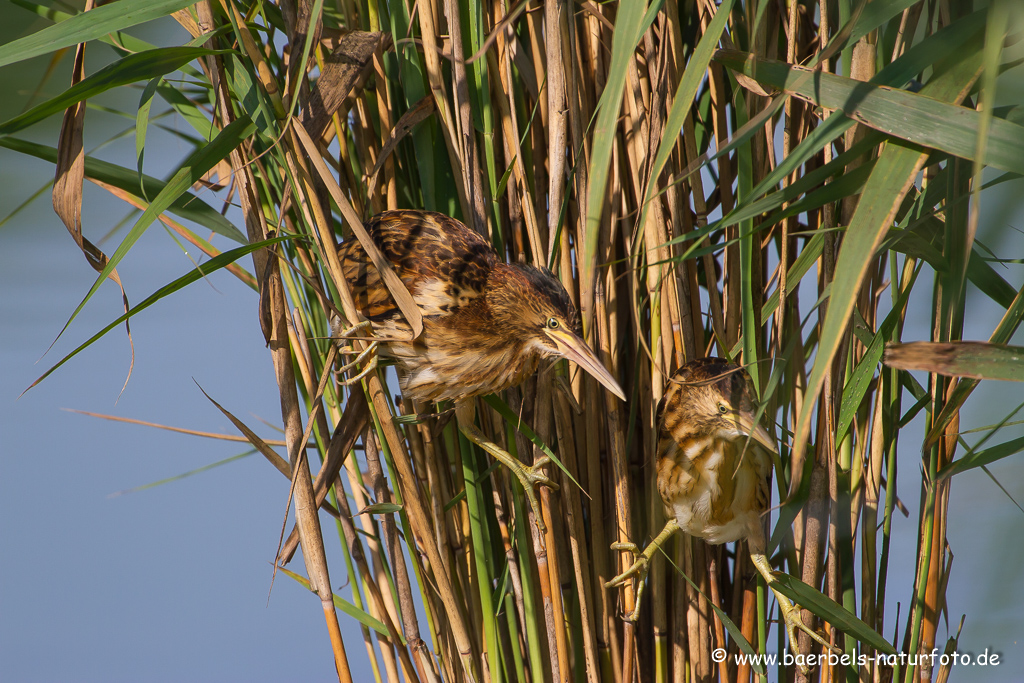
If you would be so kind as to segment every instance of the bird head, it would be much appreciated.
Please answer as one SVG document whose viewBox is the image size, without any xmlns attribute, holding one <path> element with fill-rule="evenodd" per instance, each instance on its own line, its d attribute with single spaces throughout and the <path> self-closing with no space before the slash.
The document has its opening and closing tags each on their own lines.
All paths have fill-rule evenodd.
<svg viewBox="0 0 1024 683">
<path fill-rule="evenodd" d="M 523 264 L 513 264 L 501 269 L 500 284 L 487 295 L 493 317 L 512 333 L 519 335 L 528 349 L 542 357 L 562 357 L 574 362 L 622 400 L 626 400 L 624 392 L 609 372 L 579 335 L 579 325 L 577 313 L 564 287 L 550 271 Z"/>
<path fill-rule="evenodd" d="M 732 440 L 751 438 L 770 452 L 777 452 L 776 444 L 767 431 L 756 419 L 757 407 L 754 403 L 751 379 L 745 370 L 720 358 L 706 358 L 688 362 L 672 379 L 677 382 L 678 400 L 671 400 L 673 392 L 666 393 L 666 400 L 661 409 L 663 422 L 666 417 L 664 410 L 673 408 L 687 412 L 685 419 L 705 433 Z"/>
</svg>

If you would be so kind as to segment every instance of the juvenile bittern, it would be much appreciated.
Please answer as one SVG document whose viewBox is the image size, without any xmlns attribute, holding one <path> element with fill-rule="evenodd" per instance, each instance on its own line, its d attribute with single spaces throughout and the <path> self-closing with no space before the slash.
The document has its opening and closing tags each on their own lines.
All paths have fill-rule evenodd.
<svg viewBox="0 0 1024 683">
<path fill-rule="evenodd" d="M 546 456 L 527 467 L 489 439 L 474 424 L 474 397 L 499 391 L 519 384 L 536 371 L 542 358 L 566 358 L 576 363 L 624 401 L 622 389 L 577 333 L 577 316 L 565 288 L 550 271 L 523 264 L 506 264 L 482 237 L 453 218 L 432 211 L 388 211 L 372 218 L 366 225 L 367 232 L 410 292 L 423 317 L 423 331 L 415 341 L 409 341 L 412 331 L 373 264 L 356 238 L 348 240 L 338 248 L 343 273 L 352 290 L 355 303 L 379 340 L 379 353 L 395 360 L 403 396 L 423 401 L 454 400 L 459 429 L 473 442 L 511 469 L 522 484 L 542 529 L 543 525 L 533 487 L 538 484 L 558 488 L 541 469 L 550 461 Z M 351 329 L 342 333 L 335 320 L 333 333 L 336 338 L 351 334 Z"/>
<path fill-rule="evenodd" d="M 670 521 L 642 553 L 633 543 L 614 543 L 613 549 L 630 551 L 638 558 L 629 569 L 608 583 L 609 587 L 621 585 L 635 575 L 639 580 L 635 608 L 628 618 L 636 621 L 649 563 L 657 548 L 680 529 L 713 545 L 747 539 L 753 564 L 777 597 L 792 649 L 797 649 L 795 629 L 800 628 L 829 650 L 829 643 L 801 620 L 800 609 L 771 585 L 776 582 L 765 554 L 766 546 L 762 520 L 770 501 L 769 479 L 775 443 L 763 426 L 756 421 L 750 377 L 743 369 L 720 358 L 706 358 L 688 362 L 672 377 L 672 384 L 658 406 L 659 436 L 657 451 L 657 483 Z"/>
</svg>

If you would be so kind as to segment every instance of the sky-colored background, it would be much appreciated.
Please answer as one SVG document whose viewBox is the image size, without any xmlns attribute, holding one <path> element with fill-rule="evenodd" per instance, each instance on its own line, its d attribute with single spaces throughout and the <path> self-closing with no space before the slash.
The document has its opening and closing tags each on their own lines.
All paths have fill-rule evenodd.
<svg viewBox="0 0 1024 683">
<path fill-rule="evenodd" d="M 0 538 L 0 679 L 7 681 L 234 681 L 331 680 L 335 674 L 318 599 L 280 575 L 268 602 L 272 564 L 286 502 L 288 483 L 258 455 L 172 483 L 115 497 L 110 494 L 180 474 L 243 452 L 245 447 L 100 420 L 61 410 L 80 409 L 235 435 L 234 427 L 201 394 L 195 383 L 250 425 L 281 422 L 270 358 L 257 322 L 257 295 L 222 270 L 132 319 L 136 355 L 133 377 L 122 395 L 130 351 L 123 330 L 113 332 L 23 396 L 19 396 L 43 371 L 122 312 L 116 287 L 106 283 L 51 351 L 43 355 L 96 277 L 51 209 L 48 193 L 0 227 Z M 956 477 L 952 490 L 949 538 L 954 558 L 950 593 L 951 629 L 967 613 L 960 651 L 997 650 L 1005 663 L 996 668 L 957 671 L 958 680 L 1017 681 L 1024 662 L 1024 588 L 1020 580 L 1024 543 L 1024 515 L 980 470 Z M 166 232 L 155 224 L 118 269 L 134 304 L 191 268 L 191 261 Z M 910 596 L 918 500 L 919 444 L 909 431 L 900 446 L 900 497 L 915 514 L 897 522 L 889 591 L 902 604 L 901 632 Z M 1024 258 L 1024 180 L 1006 184 L 983 213 L 982 239 L 1002 258 Z M 52 176 L 52 165 L 0 149 L 0 222 Z M 87 182 L 84 221 L 87 236 L 111 253 L 124 230 L 104 239 L 126 213 L 124 206 Z M 995 422 L 1024 399 L 1021 385 L 989 384 L 973 398 L 961 424 L 965 430 Z M 7 96 L 0 101 L 0 121 L 19 113 L 43 77 L 45 59 L 0 69 Z M 160 177 L 190 149 L 152 126 L 146 172 Z M 87 118 L 87 152 L 133 125 L 130 121 L 92 111 Z M 6 2 L 0 8 L 0 43 L 46 25 Z M 966 338 L 986 338 L 1001 313 L 981 297 L 971 298 Z M 992 466 L 991 471 L 1018 501 L 1024 500 L 1024 453 Z M 359 630 L 341 617 L 351 662 L 365 667 L 365 652 Z M 134 138 L 124 136 L 95 153 L 103 159 L 133 158 Z M 927 338 L 927 306 L 913 306 L 905 338 Z M 136 30 L 150 41 L 170 44 L 178 28 L 168 21 Z M 66 57 L 34 102 L 65 88 L 70 61 Z M 23 136 L 55 146 L 59 116 Z M 343 561 L 330 557 L 335 591 L 348 596 Z M 131 110 L 139 91 L 119 100 L 99 98 L 96 102 Z M 1000 271 L 1017 288 L 1024 280 L 1021 264 Z M 90 52 L 89 72 L 111 56 L 105 47 Z M 998 440 L 1020 435 L 1020 427 L 1008 430 Z M 272 429 L 259 425 L 261 435 L 274 437 Z"/>
<path fill-rule="evenodd" d="M 122 395 L 131 352 L 122 326 L 23 396 L 18 396 L 45 370 L 123 312 L 117 287 L 106 283 L 53 348 L 43 356 L 97 277 L 52 210 L 48 192 L 0 228 L 0 544 L 0 681 L 308 681 L 337 679 L 319 599 L 288 578 L 279 574 L 268 604 L 272 565 L 287 500 L 288 482 L 258 455 L 153 489 L 112 497 L 117 492 L 174 476 L 246 451 L 246 447 L 101 420 L 62 410 L 81 409 L 226 434 L 238 432 L 201 393 L 196 383 L 268 439 L 279 435 L 258 421 L 282 422 L 272 365 L 256 317 L 257 295 L 223 270 L 132 318 L 136 368 Z M 118 269 L 133 305 L 192 268 L 191 261 L 162 227 L 153 225 Z M 0 148 L 0 221 L 52 178 L 53 165 Z M 127 228 L 107 236 L 127 213 L 125 205 L 85 182 L 84 234 L 110 254 Z M 41 59 L 0 69 L 9 96 L 0 100 L 0 121 L 17 115 L 41 81 L 48 61 Z M 189 146 L 152 126 L 154 146 L 147 150 L 146 172 L 160 178 L 190 151 Z M 134 124 L 94 109 L 86 117 L 86 153 Z M 0 4 L 0 43 L 47 25 L 5 1 Z M 153 43 L 184 42 L 186 34 L 170 20 L 132 30 Z M 351 620 L 341 619 L 355 674 L 366 673 L 362 636 Z M 134 135 L 104 145 L 95 155 L 108 160 L 134 159 Z M 66 55 L 34 104 L 68 86 L 71 59 Z M 21 135 L 55 147 L 60 116 Z M 94 103 L 133 111 L 141 90 L 98 98 Z M 113 57 L 109 47 L 89 46 L 87 74 Z M 333 586 L 340 592 L 348 581 L 341 557 L 331 557 Z M 292 568 L 303 573 L 300 554 Z"/>
</svg>

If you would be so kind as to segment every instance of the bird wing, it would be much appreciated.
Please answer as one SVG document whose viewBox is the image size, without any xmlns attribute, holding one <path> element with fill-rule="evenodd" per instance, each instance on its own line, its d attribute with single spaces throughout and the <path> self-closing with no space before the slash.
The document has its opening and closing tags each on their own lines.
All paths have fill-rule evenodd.
<svg viewBox="0 0 1024 683">
<path fill-rule="evenodd" d="M 409 289 L 425 317 L 435 317 L 453 314 L 482 295 L 491 270 L 499 261 L 497 254 L 482 237 L 455 219 L 438 213 L 406 210 L 386 212 L 371 218 L 366 227 L 372 239 Z M 352 288 L 357 308 L 372 321 L 393 320 L 401 316 L 396 304 L 377 271 L 356 239 L 349 239 L 338 249 L 344 275 Z"/>
</svg>

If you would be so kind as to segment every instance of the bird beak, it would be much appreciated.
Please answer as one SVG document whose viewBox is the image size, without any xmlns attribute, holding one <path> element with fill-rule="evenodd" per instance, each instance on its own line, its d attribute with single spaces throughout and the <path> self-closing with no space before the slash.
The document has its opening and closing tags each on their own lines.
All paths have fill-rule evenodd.
<svg viewBox="0 0 1024 683">
<path fill-rule="evenodd" d="M 594 353 L 581 338 L 570 332 L 563 329 L 545 329 L 546 334 L 556 346 L 558 354 L 574 362 L 622 400 L 626 400 L 625 394 L 619 385 L 609 372 L 597 358 Z"/>
<path fill-rule="evenodd" d="M 776 444 L 767 431 L 761 424 L 754 424 L 753 419 L 753 415 L 746 413 L 742 413 L 737 416 L 736 422 L 739 432 L 745 436 L 749 435 L 754 440 L 761 444 L 765 449 L 771 453 L 778 453 Z"/>
</svg>

